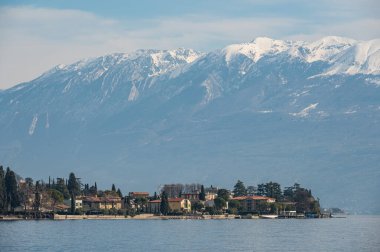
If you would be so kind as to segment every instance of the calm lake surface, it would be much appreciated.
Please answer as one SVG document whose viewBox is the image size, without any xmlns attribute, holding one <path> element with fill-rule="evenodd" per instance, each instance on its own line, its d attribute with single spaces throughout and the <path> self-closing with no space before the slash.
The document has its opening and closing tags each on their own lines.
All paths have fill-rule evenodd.
<svg viewBox="0 0 380 252">
<path fill-rule="evenodd" d="M 380 216 L 349 216 L 345 218 L 322 219 L 254 220 L 75 220 L 53 221 L 6 221 L 0 222 L 0 251 L 115 251 L 356 251 L 380 251 Z"/>
</svg>

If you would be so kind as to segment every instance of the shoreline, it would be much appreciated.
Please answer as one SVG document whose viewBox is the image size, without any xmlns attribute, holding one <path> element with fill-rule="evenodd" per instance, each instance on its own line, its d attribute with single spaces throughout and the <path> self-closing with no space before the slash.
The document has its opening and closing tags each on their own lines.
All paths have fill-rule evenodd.
<svg viewBox="0 0 380 252">
<path fill-rule="evenodd" d="M 236 215 L 214 215 L 192 216 L 191 215 L 185 216 L 162 216 L 151 214 L 142 214 L 133 216 L 113 215 L 65 215 L 55 214 L 50 218 L 25 218 L 24 216 L 16 215 L 0 216 L 0 221 L 21 221 L 26 220 L 24 221 L 33 220 L 174 220 L 172 219 L 179 220 L 194 220 L 221 219 L 235 219 Z"/>
<path fill-rule="evenodd" d="M 268 216 L 262 216 L 254 215 L 249 217 L 237 215 L 194 215 L 172 216 L 163 216 L 151 214 L 142 214 L 133 216 L 113 215 L 65 215 L 55 214 L 48 218 L 27 218 L 21 215 L 12 215 L 4 216 L 0 215 L 0 221 L 13 221 L 44 220 L 59 220 L 57 221 L 66 220 L 220 220 L 243 219 L 245 220 L 264 219 L 310 219 L 305 217 L 301 218 L 278 218 L 278 216 L 272 218 L 268 218 Z"/>
</svg>

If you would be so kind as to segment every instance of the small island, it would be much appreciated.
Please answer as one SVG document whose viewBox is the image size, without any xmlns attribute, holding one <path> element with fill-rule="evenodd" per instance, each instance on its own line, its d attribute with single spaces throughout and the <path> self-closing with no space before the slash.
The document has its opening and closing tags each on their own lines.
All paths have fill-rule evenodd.
<svg viewBox="0 0 380 252">
<path fill-rule="evenodd" d="M 63 220 L 68 219 L 251 219 L 262 218 L 266 219 L 287 218 L 322 218 L 331 217 L 331 213 L 322 211 L 318 199 L 313 196 L 310 189 L 303 188 L 299 183 L 282 189 L 279 183 L 271 181 L 253 186 L 245 186 L 243 182 L 238 180 L 232 190 L 215 186 L 206 187 L 199 183 L 185 184 L 166 184 L 151 196 L 149 192 L 137 192 L 133 191 L 125 195 L 113 183 L 110 189 L 103 190 L 98 189 L 96 181 L 93 185 L 82 183 L 82 179 L 77 178 L 74 173 L 70 173 L 68 178 L 48 178 L 48 182 L 41 180 L 36 181 L 28 177 L 24 179 L 9 168 L 5 169 L 0 165 L 0 220 L 49 219 Z"/>
</svg>

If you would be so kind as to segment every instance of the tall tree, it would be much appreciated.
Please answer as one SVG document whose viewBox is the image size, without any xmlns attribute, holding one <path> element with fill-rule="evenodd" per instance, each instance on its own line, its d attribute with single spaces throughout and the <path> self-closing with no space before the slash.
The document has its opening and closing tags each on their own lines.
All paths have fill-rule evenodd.
<svg viewBox="0 0 380 252">
<path fill-rule="evenodd" d="M 91 186 L 89 189 L 89 194 L 93 196 L 97 195 L 98 194 L 97 187 L 95 186 Z"/>
<path fill-rule="evenodd" d="M 161 197 L 160 210 L 161 214 L 166 215 L 167 215 L 170 210 L 169 207 L 168 197 L 165 191 L 164 190 Z"/>
<path fill-rule="evenodd" d="M 121 188 L 118 188 L 116 194 L 117 192 L 117 194 L 121 199 L 123 197 L 122 193 L 120 189 Z"/>
<path fill-rule="evenodd" d="M 75 212 L 75 206 L 76 196 L 79 194 L 80 190 L 80 185 L 74 173 L 70 173 L 68 182 L 68 186 L 67 187 L 69 191 L 71 200 L 71 213 L 74 214 Z"/>
<path fill-rule="evenodd" d="M 66 199 L 70 199 L 70 194 L 68 190 L 67 185 L 65 183 L 65 179 L 63 178 L 57 178 L 57 180 L 55 186 L 53 188 L 57 190 L 63 194 L 65 200 Z"/>
<path fill-rule="evenodd" d="M 114 184 L 112 184 L 111 192 L 112 190 L 112 192 L 116 192 L 116 188 Z"/>
<path fill-rule="evenodd" d="M 26 213 L 28 209 L 30 201 L 29 200 L 33 193 L 34 188 L 33 179 L 29 178 L 25 178 L 25 183 L 20 184 L 19 189 L 20 202 L 24 205 L 24 212 Z"/>
<path fill-rule="evenodd" d="M 64 198 L 62 193 L 57 190 L 53 189 L 50 189 L 49 193 L 52 200 L 53 212 L 55 211 L 55 207 L 57 203 L 62 203 Z"/>
<path fill-rule="evenodd" d="M 228 201 L 230 197 L 230 192 L 228 190 L 224 189 L 218 189 L 217 194 L 218 197 L 222 198 L 226 201 Z"/>
<path fill-rule="evenodd" d="M 270 182 L 265 184 L 265 195 L 268 197 L 275 198 L 277 200 L 281 199 L 282 195 L 281 187 L 279 183 L 274 182 L 270 181 Z"/>
<path fill-rule="evenodd" d="M 35 190 L 35 198 L 33 204 L 34 211 L 38 212 L 40 211 L 41 203 L 41 186 L 39 182 L 40 181 L 36 181 Z"/>
<path fill-rule="evenodd" d="M 217 210 L 221 210 L 226 207 L 226 203 L 227 204 L 225 200 L 223 198 L 219 197 L 217 197 L 214 201 L 215 207 Z"/>
<path fill-rule="evenodd" d="M 234 192 L 234 196 L 246 196 L 247 194 L 247 192 L 246 187 L 245 187 L 243 182 L 239 180 L 238 180 L 234 187 L 233 194 Z"/>
<path fill-rule="evenodd" d="M 266 191 L 265 188 L 265 184 L 258 184 L 257 189 L 257 195 L 261 196 L 265 196 Z"/>
<path fill-rule="evenodd" d="M 11 211 L 14 212 L 14 208 L 18 206 L 19 205 L 18 188 L 17 184 L 16 177 L 15 173 L 8 167 L 7 170 L 5 177 L 6 197 L 7 207 L 9 208 L 10 206 Z"/>
<path fill-rule="evenodd" d="M 201 190 L 199 194 L 199 200 L 205 201 L 205 192 L 204 187 L 205 186 L 201 185 Z"/>
<path fill-rule="evenodd" d="M 248 196 L 252 196 L 256 195 L 257 191 L 257 188 L 254 186 L 248 186 L 247 189 L 247 194 Z"/>
<path fill-rule="evenodd" d="M 6 207 L 6 192 L 5 179 L 4 175 L 5 177 L 3 166 L 0 166 L 0 212 L 4 211 Z"/>
<path fill-rule="evenodd" d="M 153 200 L 157 200 L 158 199 L 157 192 L 154 192 Z"/>
</svg>

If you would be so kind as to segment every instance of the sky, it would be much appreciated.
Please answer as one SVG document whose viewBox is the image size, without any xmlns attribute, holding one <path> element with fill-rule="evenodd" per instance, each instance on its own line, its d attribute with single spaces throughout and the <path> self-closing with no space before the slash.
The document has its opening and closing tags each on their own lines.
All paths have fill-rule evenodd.
<svg viewBox="0 0 380 252">
<path fill-rule="evenodd" d="M 103 1 L 87 0 L 38 0 L 34 1 L 20 0 L 0 0 L 0 89 L 6 89 L 22 82 L 32 80 L 56 65 L 72 63 L 80 59 L 118 52 L 129 52 L 139 49 L 172 49 L 182 47 L 208 52 L 235 43 L 249 42 L 257 37 L 263 36 L 279 39 L 302 40 L 311 41 L 330 35 L 347 37 L 359 40 L 368 40 L 380 38 L 380 0 L 316 0 L 312 1 L 300 0 L 187 0 L 140 0 L 136 1 L 114 0 Z"/>
</svg>

